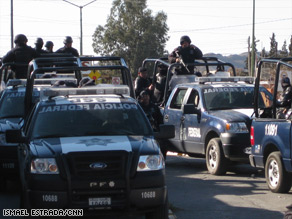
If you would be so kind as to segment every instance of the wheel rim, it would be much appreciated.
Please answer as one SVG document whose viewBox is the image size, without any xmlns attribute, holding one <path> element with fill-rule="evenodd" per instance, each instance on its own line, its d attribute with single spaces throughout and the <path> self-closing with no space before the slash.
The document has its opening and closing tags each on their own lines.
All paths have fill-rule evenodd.
<svg viewBox="0 0 292 219">
<path fill-rule="evenodd" d="M 216 146 L 212 145 L 210 148 L 208 155 L 209 159 L 208 158 L 209 162 L 209 166 L 213 169 L 215 169 L 217 166 L 217 160 L 218 154 L 216 150 Z"/>
<path fill-rule="evenodd" d="M 273 188 L 277 187 L 277 186 L 279 182 L 279 167 L 277 161 L 274 159 L 273 159 L 269 162 L 268 171 L 268 175 L 269 183 Z"/>
</svg>

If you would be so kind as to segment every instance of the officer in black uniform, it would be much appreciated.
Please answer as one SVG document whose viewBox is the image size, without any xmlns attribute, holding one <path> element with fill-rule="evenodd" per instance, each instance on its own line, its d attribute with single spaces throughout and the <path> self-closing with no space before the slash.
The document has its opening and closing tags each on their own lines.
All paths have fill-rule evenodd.
<svg viewBox="0 0 292 219">
<path fill-rule="evenodd" d="M 47 53 L 48 52 L 49 53 L 53 53 L 53 47 L 54 45 L 52 41 L 47 41 L 45 45 Z"/>
<path fill-rule="evenodd" d="M 61 48 L 56 51 L 56 53 L 65 53 L 70 54 L 74 56 L 79 57 L 79 53 L 78 53 L 77 49 L 73 48 L 72 46 L 73 40 L 71 36 L 66 36 L 63 42 L 64 43 L 64 47 Z"/>
<path fill-rule="evenodd" d="M 159 107 L 152 102 L 151 102 L 150 98 L 149 91 L 145 90 L 141 92 L 139 96 L 138 101 L 140 105 L 144 111 L 154 131 L 158 131 L 159 129 L 159 125 L 163 123 L 163 118 L 161 113 Z"/>
<path fill-rule="evenodd" d="M 48 52 L 47 51 L 42 49 L 43 47 L 43 45 L 44 43 L 42 38 L 37 38 L 35 42 L 35 48 L 34 48 L 36 51 L 38 55 L 44 54 Z"/>
<path fill-rule="evenodd" d="M 180 46 L 174 49 L 174 50 L 168 57 L 170 63 L 181 63 L 186 65 L 186 64 L 190 63 L 194 63 L 195 59 L 200 59 L 203 57 L 203 53 L 202 52 L 199 48 L 192 44 L 191 43 L 190 37 L 185 35 L 180 38 Z M 186 67 L 182 67 L 180 74 L 194 74 L 194 66 L 187 66 L 187 69 Z"/>
<path fill-rule="evenodd" d="M 158 68 L 159 70 L 158 74 L 157 72 L 155 79 L 157 80 L 155 81 L 154 96 L 153 94 L 156 103 L 159 104 L 161 104 L 163 100 L 165 87 L 166 83 L 167 70 L 167 66 L 163 65 L 164 64 L 159 64 Z"/>
<path fill-rule="evenodd" d="M 138 77 L 136 78 L 134 86 L 136 97 L 138 97 L 140 93 L 144 90 L 148 90 L 151 96 L 152 94 L 151 92 L 153 91 L 154 87 L 151 82 L 149 78 L 148 77 L 147 69 L 143 67 L 140 67 L 138 70 Z"/>
<path fill-rule="evenodd" d="M 4 56 L 2 60 L 4 64 L 7 63 L 11 62 L 18 63 L 22 63 L 20 64 L 16 64 L 11 66 L 11 68 L 14 72 L 17 79 L 19 79 L 23 78 L 23 79 L 27 78 L 27 73 L 28 65 L 30 61 L 38 56 L 37 52 L 31 47 L 27 45 L 27 37 L 23 34 L 20 34 L 16 35 L 14 40 L 15 46 L 16 47 L 11 50 Z"/>
<path fill-rule="evenodd" d="M 277 111 L 277 117 L 280 118 L 285 118 L 286 116 L 286 114 L 291 107 L 292 95 L 292 87 L 290 81 L 290 79 L 285 75 L 283 75 L 283 77 L 281 80 L 281 85 L 283 89 L 283 91 L 278 101 L 277 102 L 277 106 L 280 107 L 284 108 L 285 109 L 281 109 L 278 113 Z M 289 114 L 291 114 L 290 112 Z"/>
</svg>

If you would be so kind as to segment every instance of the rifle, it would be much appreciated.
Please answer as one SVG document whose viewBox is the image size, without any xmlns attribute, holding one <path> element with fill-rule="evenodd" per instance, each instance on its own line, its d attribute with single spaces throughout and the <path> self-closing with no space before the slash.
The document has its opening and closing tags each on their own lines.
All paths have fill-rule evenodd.
<svg viewBox="0 0 292 219">
<path fill-rule="evenodd" d="M 176 55 L 177 56 L 175 57 L 180 59 L 180 64 L 184 65 L 183 66 L 188 72 L 189 73 L 191 74 L 190 70 L 189 70 L 183 60 L 181 55 L 179 55 L 178 51 L 175 51 Z"/>
</svg>

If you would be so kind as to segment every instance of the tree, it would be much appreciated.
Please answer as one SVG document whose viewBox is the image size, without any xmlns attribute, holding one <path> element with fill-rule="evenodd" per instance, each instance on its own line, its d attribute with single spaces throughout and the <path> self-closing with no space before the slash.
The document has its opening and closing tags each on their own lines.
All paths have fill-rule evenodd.
<svg viewBox="0 0 292 219">
<path fill-rule="evenodd" d="M 169 38 L 167 35 L 169 29 L 166 23 L 167 15 L 163 12 L 158 12 L 156 16 L 152 16 L 152 11 L 146 8 L 146 4 L 147 0 L 114 0 L 112 6 L 110 14 L 104 27 L 100 25 L 97 27 L 93 35 L 93 44 L 92 44 L 94 52 L 101 55 L 119 56 L 125 59 L 131 71 L 136 73 L 143 60 L 148 57 L 155 58 L 161 57 L 166 51 L 164 50 L 166 43 Z"/>
<path fill-rule="evenodd" d="M 271 38 L 270 38 L 271 40 L 270 45 L 270 49 L 269 56 L 272 57 L 277 57 L 277 50 L 278 44 L 275 38 L 275 34 L 273 33 Z"/>
<path fill-rule="evenodd" d="M 282 50 L 280 52 L 281 57 L 287 57 L 288 55 L 287 44 L 285 39 L 282 47 Z"/>
<path fill-rule="evenodd" d="M 289 47 L 289 56 L 292 56 L 292 34 L 290 38 L 290 43 L 288 49 Z"/>
</svg>

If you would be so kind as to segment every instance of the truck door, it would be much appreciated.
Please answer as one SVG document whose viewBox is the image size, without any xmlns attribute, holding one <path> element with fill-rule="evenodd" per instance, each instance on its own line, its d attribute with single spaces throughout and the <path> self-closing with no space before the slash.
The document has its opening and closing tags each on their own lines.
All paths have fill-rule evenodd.
<svg viewBox="0 0 292 219">
<path fill-rule="evenodd" d="M 278 148 L 281 152 L 284 163 L 291 159 L 291 144 L 290 140 L 291 132 L 291 121 L 284 119 L 272 119 L 256 118 L 252 124 L 254 131 L 255 135 L 253 135 L 254 141 L 254 145 L 252 148 L 254 156 L 258 166 L 264 167 L 263 158 L 264 153 L 263 152 L 268 143 L 272 143 L 278 146 Z"/>
<path fill-rule="evenodd" d="M 187 89 L 188 88 L 177 88 L 174 94 L 167 104 L 165 108 L 163 117 L 164 123 L 165 124 L 174 125 L 175 127 L 175 137 L 169 140 L 170 145 L 168 145 L 170 149 L 170 151 L 172 150 L 178 152 L 184 152 L 184 150 L 182 147 L 183 132 L 182 131 L 182 120 L 184 119 L 182 111 L 182 106 L 183 102 Z"/>
<path fill-rule="evenodd" d="M 199 93 L 196 89 L 192 89 L 190 95 L 189 95 L 186 103 L 189 104 L 193 104 L 196 109 L 197 113 L 191 114 L 185 114 L 184 117 L 183 123 L 184 139 L 183 146 L 184 144 L 185 150 L 189 153 L 196 153 L 203 154 L 204 152 L 204 147 L 203 143 L 201 143 L 201 114 L 201 110 L 200 112 L 201 107 Z"/>
</svg>

